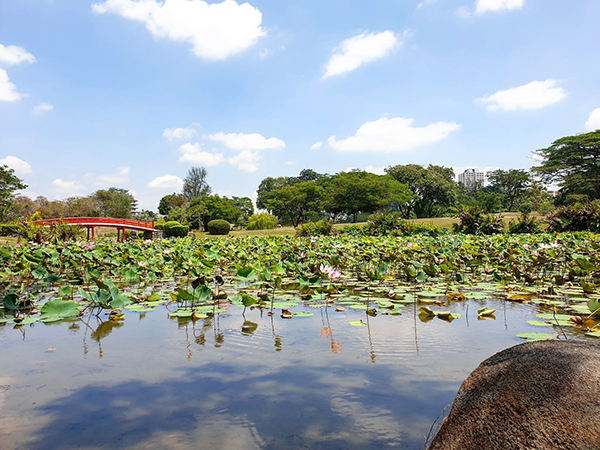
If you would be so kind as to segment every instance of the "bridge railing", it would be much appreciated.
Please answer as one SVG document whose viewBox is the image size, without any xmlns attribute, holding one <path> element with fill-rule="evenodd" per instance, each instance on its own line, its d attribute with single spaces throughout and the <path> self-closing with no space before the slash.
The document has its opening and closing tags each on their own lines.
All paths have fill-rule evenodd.
<svg viewBox="0 0 600 450">
<path fill-rule="evenodd" d="M 154 222 L 150 223 L 136 220 L 100 217 L 77 217 L 73 218 L 62 218 L 41 220 L 32 222 L 37 225 L 46 226 L 51 226 L 52 224 L 59 223 L 74 225 L 102 226 L 104 224 L 117 227 L 121 226 L 124 227 L 136 227 L 154 229 L 155 227 Z"/>
</svg>

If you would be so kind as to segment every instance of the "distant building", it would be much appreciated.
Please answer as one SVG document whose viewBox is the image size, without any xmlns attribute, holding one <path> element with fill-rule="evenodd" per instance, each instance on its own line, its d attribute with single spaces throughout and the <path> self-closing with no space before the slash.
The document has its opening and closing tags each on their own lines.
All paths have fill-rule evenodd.
<svg viewBox="0 0 600 450">
<path fill-rule="evenodd" d="M 467 169 L 462 173 L 458 175 L 458 183 L 470 188 L 474 188 L 483 186 L 485 179 L 485 172 L 480 172 L 475 169 Z"/>
</svg>

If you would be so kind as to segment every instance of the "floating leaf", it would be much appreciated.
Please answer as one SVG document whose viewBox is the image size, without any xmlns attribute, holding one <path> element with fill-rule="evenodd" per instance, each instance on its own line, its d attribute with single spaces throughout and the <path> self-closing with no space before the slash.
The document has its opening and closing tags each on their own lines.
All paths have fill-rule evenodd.
<svg viewBox="0 0 600 450">
<path fill-rule="evenodd" d="M 517 334 L 517 337 L 524 339 L 528 341 L 540 341 L 556 339 L 557 335 L 556 334 L 542 333 L 537 333 L 534 332 L 530 333 L 521 333 Z"/>
<path fill-rule="evenodd" d="M 352 321 L 348 323 L 352 326 L 356 326 L 359 327 L 366 326 L 366 323 L 365 323 L 361 320 L 357 321 Z"/>
<path fill-rule="evenodd" d="M 42 307 L 40 313 L 40 320 L 47 321 L 57 321 L 66 318 L 79 316 L 80 312 L 78 308 L 79 304 L 76 302 L 57 299 L 58 300 L 47 301 Z"/>
<path fill-rule="evenodd" d="M 553 325 L 551 324 L 546 322 L 531 320 L 532 321 L 528 321 L 527 323 L 534 326 L 543 326 L 550 327 Z"/>
<path fill-rule="evenodd" d="M 293 315 L 295 317 L 309 317 L 314 315 L 313 313 L 303 312 L 294 312 Z"/>
</svg>

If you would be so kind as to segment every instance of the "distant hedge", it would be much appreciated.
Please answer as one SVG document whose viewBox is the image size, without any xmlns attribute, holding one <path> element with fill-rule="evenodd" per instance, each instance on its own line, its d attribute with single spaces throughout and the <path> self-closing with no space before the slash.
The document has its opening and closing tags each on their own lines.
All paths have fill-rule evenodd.
<svg viewBox="0 0 600 450">
<path fill-rule="evenodd" d="M 225 235 L 229 234 L 230 230 L 230 226 L 229 222 L 219 219 L 210 221 L 207 225 L 207 227 L 209 234 L 214 235 Z"/>
<path fill-rule="evenodd" d="M 176 221 L 169 221 L 162 225 L 163 232 L 165 237 L 186 237 L 189 232 L 189 227 L 182 225 Z"/>
</svg>

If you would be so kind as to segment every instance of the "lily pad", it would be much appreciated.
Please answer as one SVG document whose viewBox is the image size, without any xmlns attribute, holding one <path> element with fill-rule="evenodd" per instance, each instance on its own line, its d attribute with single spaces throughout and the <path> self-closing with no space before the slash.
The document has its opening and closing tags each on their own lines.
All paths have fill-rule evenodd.
<svg viewBox="0 0 600 450">
<path fill-rule="evenodd" d="M 547 322 L 546 322 L 531 320 L 532 321 L 528 321 L 527 323 L 534 326 L 543 326 L 550 327 L 553 325 Z"/>
<path fill-rule="evenodd" d="M 309 317 L 314 315 L 313 313 L 303 312 L 296 312 L 292 314 L 294 315 L 292 316 L 297 317 Z"/>
<path fill-rule="evenodd" d="M 56 299 L 58 300 L 47 301 L 42 307 L 40 313 L 40 320 L 45 321 L 55 321 L 71 317 L 76 317 L 80 315 L 79 306 L 77 302 Z"/>
<path fill-rule="evenodd" d="M 365 323 L 361 320 L 357 321 L 352 321 L 348 323 L 352 326 L 360 327 L 365 326 L 366 326 L 366 323 Z"/>
<path fill-rule="evenodd" d="M 533 332 L 531 333 L 521 333 L 517 334 L 517 337 L 524 339 L 531 342 L 532 341 L 540 341 L 556 339 L 557 335 L 556 334 L 542 333 L 537 333 Z"/>
</svg>

